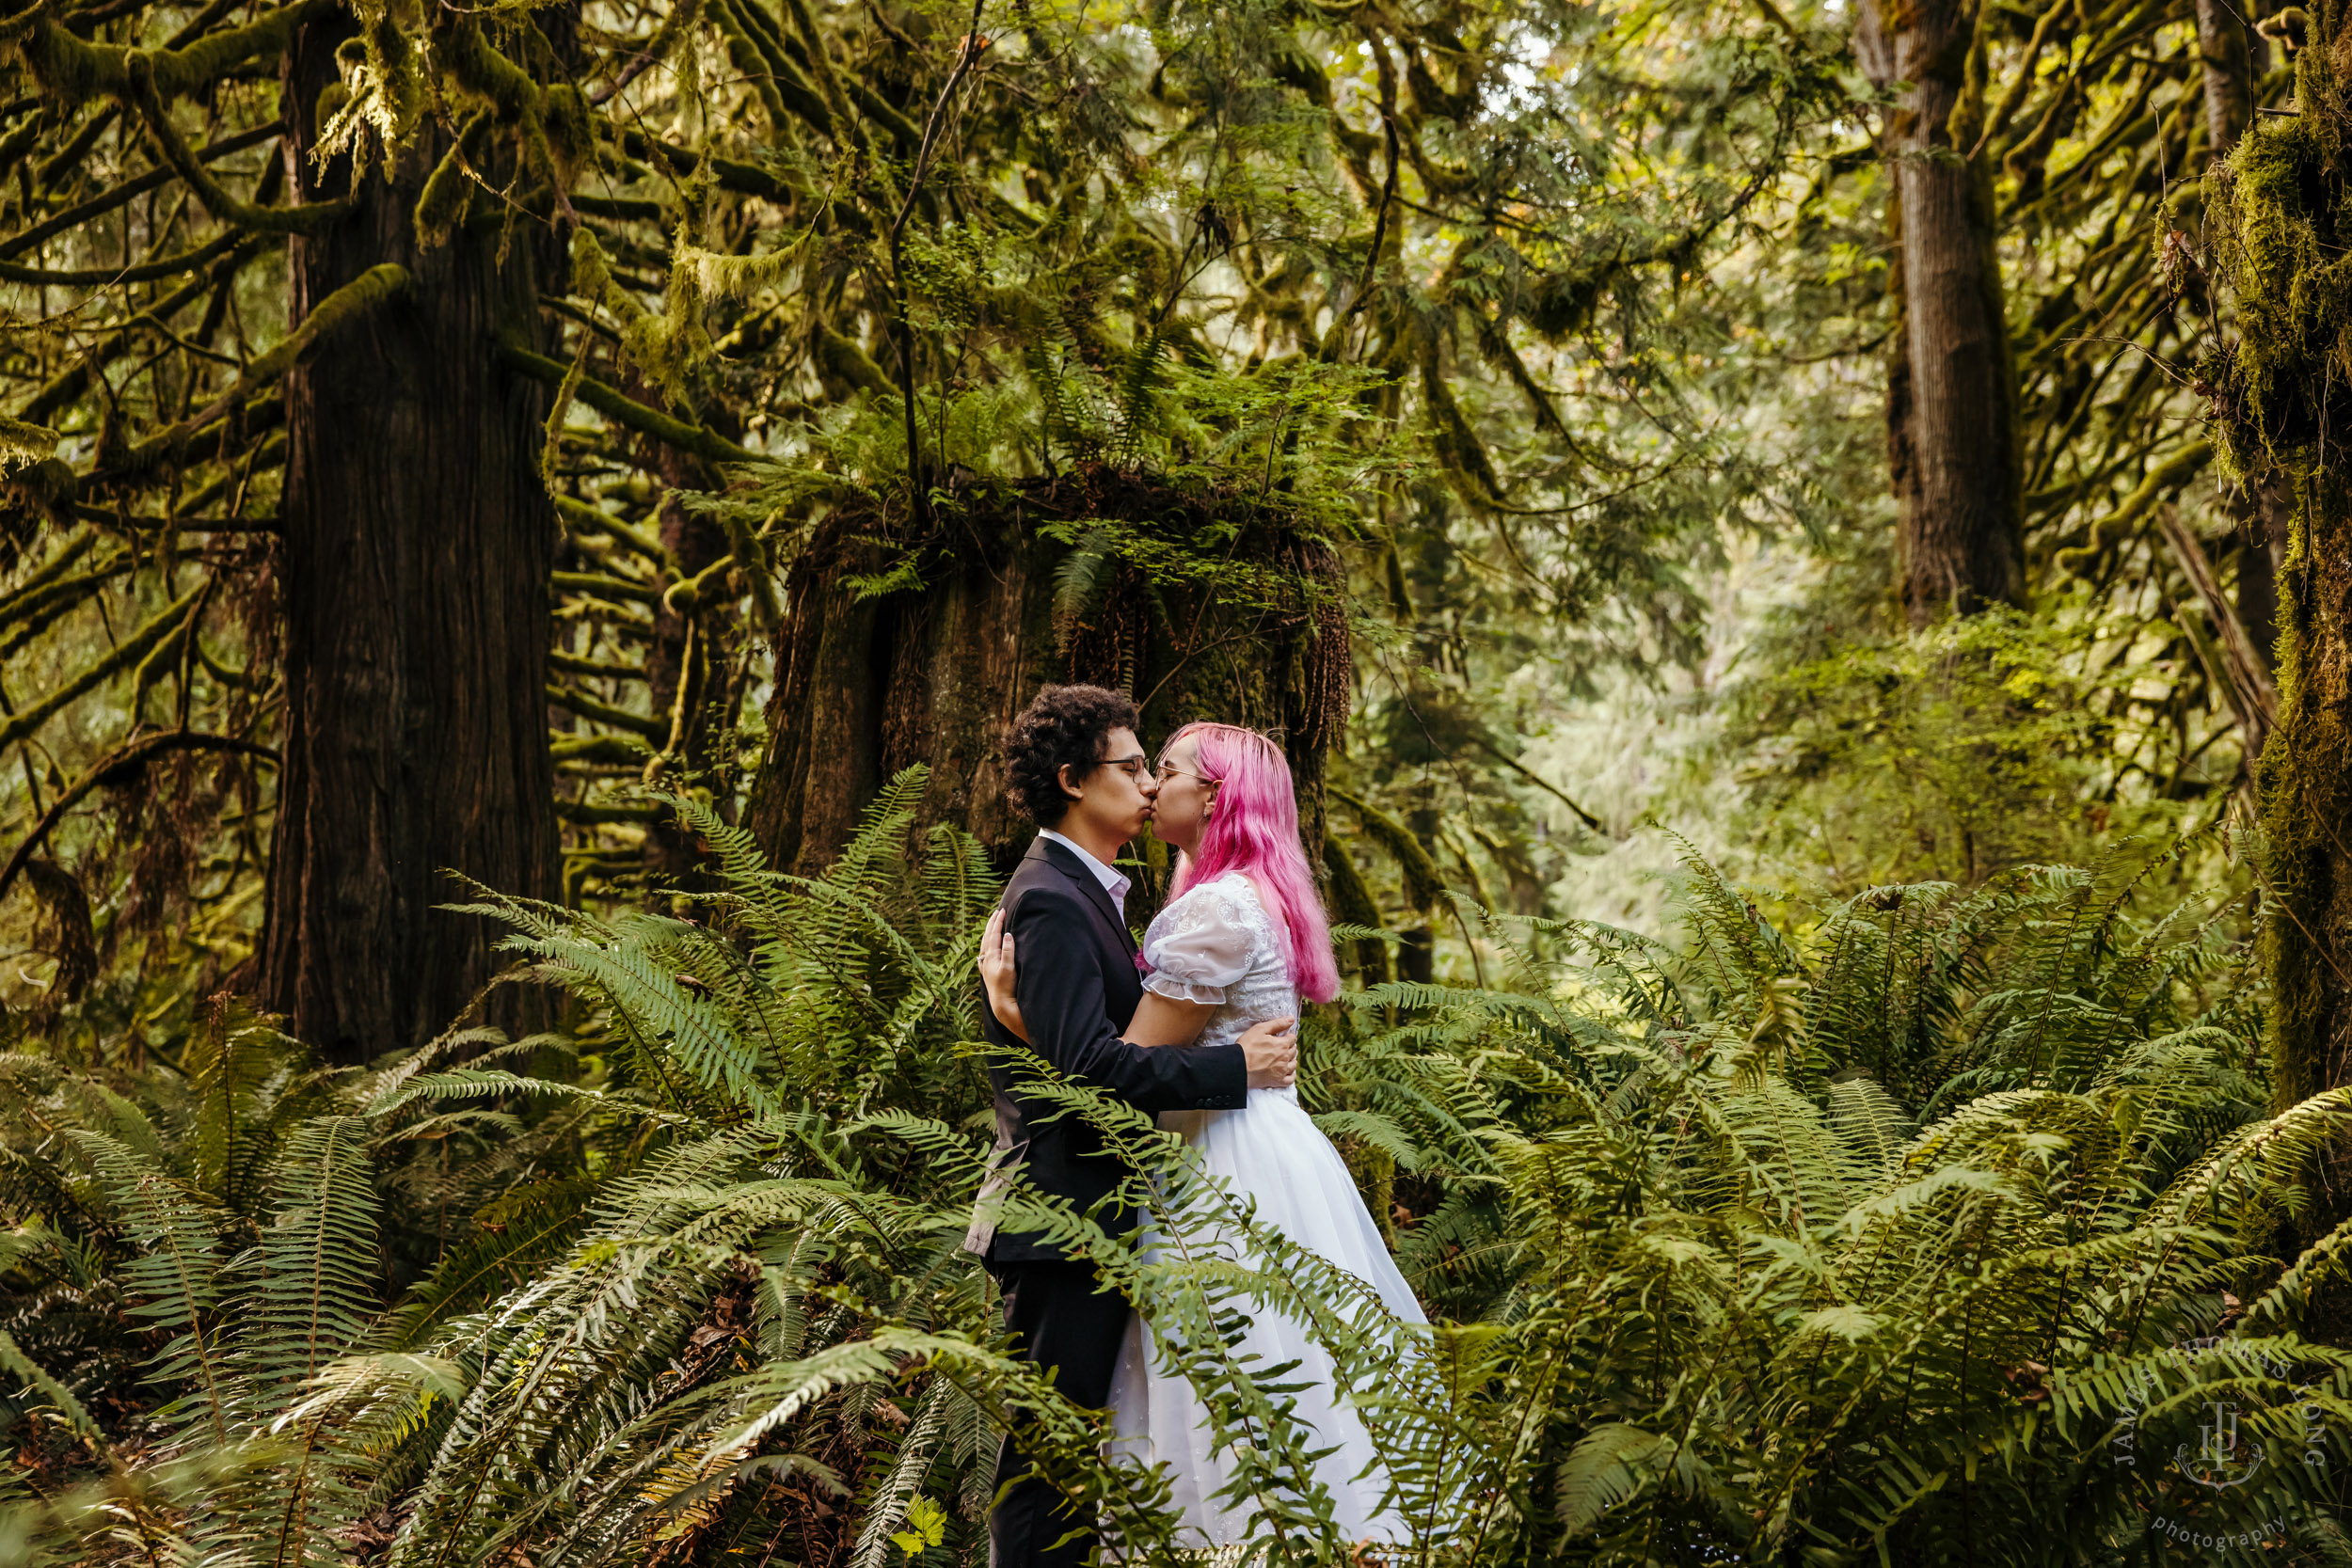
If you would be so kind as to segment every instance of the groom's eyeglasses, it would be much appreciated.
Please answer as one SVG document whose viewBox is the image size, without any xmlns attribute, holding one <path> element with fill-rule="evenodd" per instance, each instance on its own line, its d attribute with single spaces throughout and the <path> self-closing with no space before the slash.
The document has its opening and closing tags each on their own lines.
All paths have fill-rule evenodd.
<svg viewBox="0 0 2352 1568">
<path fill-rule="evenodd" d="M 1148 777 L 1149 759 L 1141 752 L 1127 757 L 1112 759 L 1102 759 L 1101 765 L 1119 768 L 1139 784 Z"/>
</svg>

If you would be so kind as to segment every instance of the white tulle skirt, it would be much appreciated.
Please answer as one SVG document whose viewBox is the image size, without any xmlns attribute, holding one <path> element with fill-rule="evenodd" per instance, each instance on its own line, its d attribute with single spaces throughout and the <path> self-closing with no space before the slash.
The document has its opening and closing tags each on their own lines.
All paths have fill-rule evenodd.
<svg viewBox="0 0 2352 1568">
<path fill-rule="evenodd" d="M 1245 1108 L 1230 1111 L 1163 1113 L 1160 1127 L 1180 1133 L 1198 1150 L 1208 1175 L 1224 1179 L 1235 1199 L 1253 1200 L 1260 1222 L 1371 1286 L 1391 1313 L 1406 1323 L 1424 1323 L 1425 1316 L 1389 1253 L 1340 1153 L 1296 1101 L 1295 1090 L 1251 1090 Z M 1213 1450 L 1205 1408 L 1190 1384 L 1152 1353 L 1150 1324 L 1132 1316 L 1113 1381 L 1114 1451 L 1148 1463 L 1168 1462 L 1183 1540 L 1197 1547 L 1231 1546 L 1248 1534 L 1252 1507 L 1214 1497 L 1232 1476 L 1229 1455 Z M 1280 1382 L 1309 1385 L 1295 1395 L 1295 1418 L 1316 1435 L 1311 1447 L 1333 1449 L 1316 1463 L 1314 1479 L 1329 1493 L 1335 1520 L 1345 1541 L 1405 1542 L 1404 1522 L 1380 1509 L 1387 1483 L 1365 1424 L 1336 1392 L 1332 1359 L 1295 1319 L 1258 1306 L 1231 1354 L 1259 1370 L 1296 1361 Z M 1147 1231 L 1141 1245 L 1148 1256 L 1158 1256 L 1157 1241 Z"/>
</svg>

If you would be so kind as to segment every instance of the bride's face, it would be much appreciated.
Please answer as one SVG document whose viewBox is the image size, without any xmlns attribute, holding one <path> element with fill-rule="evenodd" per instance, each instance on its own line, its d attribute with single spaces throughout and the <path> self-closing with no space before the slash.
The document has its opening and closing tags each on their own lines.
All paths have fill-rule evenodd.
<svg viewBox="0 0 2352 1568">
<path fill-rule="evenodd" d="M 1162 753 L 1157 771 L 1159 787 L 1152 823 L 1153 835 L 1178 850 L 1189 852 L 1197 846 L 1214 805 L 1217 785 L 1200 777 L 1196 736 L 1185 736 L 1171 743 Z"/>
</svg>

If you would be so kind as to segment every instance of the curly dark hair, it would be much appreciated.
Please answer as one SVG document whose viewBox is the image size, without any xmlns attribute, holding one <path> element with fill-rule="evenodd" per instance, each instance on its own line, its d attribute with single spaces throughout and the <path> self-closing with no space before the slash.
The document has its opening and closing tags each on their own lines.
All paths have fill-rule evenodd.
<svg viewBox="0 0 2352 1568">
<path fill-rule="evenodd" d="M 1070 802 L 1060 788 L 1059 768 L 1069 766 L 1073 781 L 1084 777 L 1101 760 L 1104 742 L 1111 730 L 1138 727 L 1140 715 L 1134 702 L 1123 693 L 1089 685 L 1045 686 L 1015 720 L 1007 744 L 1008 791 L 1012 803 L 1041 828 L 1051 828 L 1064 818 Z"/>
</svg>

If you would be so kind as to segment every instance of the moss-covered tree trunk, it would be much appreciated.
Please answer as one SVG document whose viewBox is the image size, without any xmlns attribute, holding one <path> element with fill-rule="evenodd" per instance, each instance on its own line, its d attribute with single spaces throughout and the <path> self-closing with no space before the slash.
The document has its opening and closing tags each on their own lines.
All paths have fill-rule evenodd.
<svg viewBox="0 0 2352 1568">
<path fill-rule="evenodd" d="M 2352 1082 L 2352 493 L 2344 444 L 2352 435 L 2343 390 L 2352 373 L 2352 306 L 2336 276 L 2352 235 L 2352 107 L 2329 55 L 2346 43 L 2344 5 L 2324 7 L 2308 46 L 2296 55 L 2296 113 L 2252 122 L 2227 164 L 2210 178 L 2207 233 L 2216 273 L 2234 293 L 2240 336 L 2200 364 L 2201 385 L 2211 393 L 2225 461 L 2239 476 L 2278 472 L 2293 499 L 2280 580 L 2278 714 L 2261 769 L 2266 940 L 2273 990 L 2277 1091 L 2285 1102 Z M 2339 1161 L 2318 1223 L 2352 1212 L 2351 1161 Z"/>
<path fill-rule="evenodd" d="M 2226 0 L 2198 0 L 2197 14 L 2210 156 L 2216 164 L 2227 158 L 2255 117 L 2255 85 L 2267 65 L 2267 42 L 2253 27 L 2248 13 Z M 2278 608 L 2277 570 L 2286 537 L 2291 501 L 2281 477 L 2266 469 L 2252 473 L 2233 490 L 2233 512 L 2238 515 L 2235 612 L 2268 669 L 2275 668 Z"/>
<path fill-rule="evenodd" d="M 1098 472 L 1002 490 L 975 488 L 943 509 L 940 547 L 912 554 L 850 517 L 825 531 L 794 565 L 769 717 L 770 736 L 750 821 L 777 865 L 806 874 L 831 860 L 882 782 L 912 763 L 931 768 L 924 816 L 962 825 L 1008 868 L 1030 834 L 1005 797 L 1004 742 L 1013 718 L 1044 683 L 1080 681 L 1128 690 L 1143 707 L 1147 749 L 1185 721 L 1208 718 L 1279 733 L 1296 778 L 1311 856 L 1322 847 L 1324 757 L 1346 711 L 1351 669 L 1335 560 L 1326 546 L 1295 531 L 1279 513 Z M 862 595 L 855 578 L 879 576 L 902 560 L 914 567 L 924 585 Z"/>
<path fill-rule="evenodd" d="M 284 98 L 293 119 L 287 159 L 308 202 L 354 198 L 348 218 L 291 246 L 293 317 L 371 267 L 393 261 L 410 277 L 405 297 L 289 377 L 283 537 L 285 766 L 262 958 L 263 1001 L 333 1060 L 354 1061 L 421 1041 L 446 1026 L 493 972 L 483 925 L 436 908 L 461 895 L 445 869 L 525 896 L 554 895 L 557 848 L 545 704 L 555 516 L 536 471 L 545 391 L 500 372 L 492 356 L 499 332 L 538 333 L 537 278 L 548 239 L 528 218 L 502 234 L 503 215 L 435 245 L 421 243 L 413 215 L 421 189 L 449 142 L 429 121 L 398 155 L 389 182 L 375 171 L 355 182 L 348 159 L 314 165 L 321 93 L 340 80 L 332 56 L 352 24 L 336 15 L 305 25 L 293 48 Z"/>
<path fill-rule="evenodd" d="M 1892 184 L 1890 219 L 1897 244 L 1889 285 L 1898 314 L 1887 372 L 1890 474 L 1898 504 L 1902 600 L 1913 623 L 2023 599 L 2022 471 L 2016 374 L 2005 322 L 1989 158 L 1975 152 L 1983 119 L 1981 47 L 1976 36 L 1981 0 L 1867 0 L 1857 10 L 1856 55 L 1880 87 L 1902 89 L 1886 123 L 1883 148 Z"/>
</svg>

